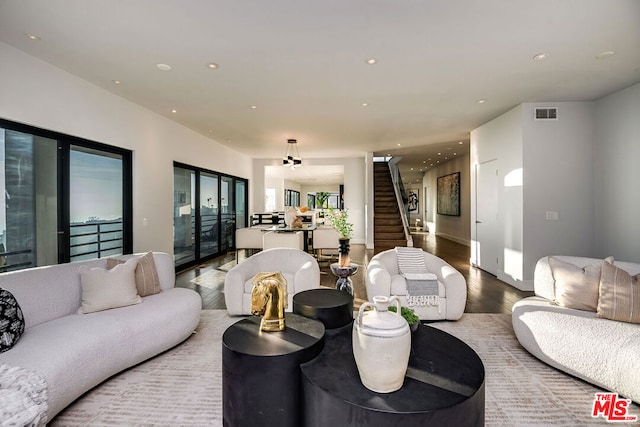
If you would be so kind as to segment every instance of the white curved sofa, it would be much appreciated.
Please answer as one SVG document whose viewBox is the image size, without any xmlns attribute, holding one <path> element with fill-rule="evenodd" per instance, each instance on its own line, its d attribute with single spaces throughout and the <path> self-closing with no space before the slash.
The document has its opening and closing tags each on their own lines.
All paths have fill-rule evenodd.
<svg viewBox="0 0 640 427">
<path fill-rule="evenodd" d="M 153 257 L 158 274 L 161 292 L 143 297 L 141 303 L 87 314 L 77 314 L 82 299 L 79 266 L 106 268 L 107 262 L 105 258 L 75 263 L 48 266 L 0 274 L 0 287 L 9 290 L 19 303 L 25 317 L 25 331 L 14 347 L 0 354 L 0 365 L 19 367 L 38 374 L 46 384 L 47 410 L 44 422 L 48 421 L 85 392 L 117 373 L 146 360 L 176 345 L 189 337 L 199 322 L 202 303 L 200 296 L 194 291 L 183 288 L 175 288 L 175 276 L 173 258 L 165 253 L 154 253 Z M 117 258 L 127 259 L 137 255 L 125 255 Z"/>
<path fill-rule="evenodd" d="M 306 290 L 320 287 L 320 270 L 316 259 L 304 251 L 291 248 L 272 248 L 257 253 L 244 260 L 229 271 L 225 277 L 224 290 L 226 307 L 229 315 L 251 315 L 251 295 L 253 287 L 252 279 L 257 273 L 280 271 L 288 283 L 288 306 L 287 311 L 292 311 L 293 307 L 292 299 L 294 294 Z"/>
<path fill-rule="evenodd" d="M 429 272 L 437 275 L 440 306 L 418 306 L 412 307 L 421 320 L 457 320 L 463 315 L 466 304 L 467 291 L 466 282 L 463 275 L 453 267 L 439 257 L 423 251 L 426 266 Z M 367 267 L 366 282 L 367 299 L 372 302 L 375 295 L 388 296 L 395 295 L 399 297 L 402 306 L 408 306 L 406 295 L 406 282 L 399 270 L 395 248 L 378 253 L 372 258 Z"/>
<path fill-rule="evenodd" d="M 525 298 L 514 304 L 512 311 L 512 322 L 515 334 L 523 347 L 540 360 L 554 367 L 607 390 L 614 391 L 636 402 L 640 401 L 640 324 L 628 323 L 597 317 L 595 312 L 564 307 L 552 303 L 556 298 L 556 284 L 547 256 L 537 262 L 534 274 L 534 287 L 536 296 Z M 583 268 L 599 260 L 585 257 L 555 256 L 553 257 Z M 627 262 L 614 262 L 615 266 L 624 270 L 633 275 L 640 273 L 640 264 Z"/>
</svg>

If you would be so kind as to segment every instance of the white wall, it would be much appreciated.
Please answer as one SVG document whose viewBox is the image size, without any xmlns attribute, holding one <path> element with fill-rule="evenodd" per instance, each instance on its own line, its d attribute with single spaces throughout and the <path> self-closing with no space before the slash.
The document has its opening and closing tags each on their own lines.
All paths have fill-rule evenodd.
<svg viewBox="0 0 640 427">
<path fill-rule="evenodd" d="M 354 226 L 354 236 L 351 243 L 358 244 L 365 244 L 365 208 L 366 204 L 365 195 L 366 186 L 365 173 L 365 156 L 353 158 L 339 158 L 305 159 L 304 164 L 321 166 L 336 165 L 344 165 L 344 192 L 345 208 L 349 210 L 349 217 Z M 268 165 L 276 165 L 281 164 L 281 159 L 253 159 L 253 182 L 254 188 L 258 190 L 252 192 L 252 209 L 257 212 L 262 212 L 264 209 L 264 192 L 265 180 L 264 167 Z"/>
<path fill-rule="evenodd" d="M 500 177 L 520 166 L 523 170 L 521 195 L 511 198 L 506 190 L 499 193 L 499 215 L 502 228 L 497 238 L 504 251 L 521 251 L 522 278 L 498 272 L 499 278 L 521 289 L 532 289 L 535 264 L 540 257 L 556 254 L 601 257 L 612 255 L 621 260 L 640 261 L 640 223 L 634 214 L 640 207 L 640 170 L 637 165 L 640 158 L 640 84 L 627 89 L 594 102 L 576 102 L 524 104 L 471 132 L 472 152 L 471 168 L 480 161 L 495 156 L 499 162 Z M 534 107 L 558 107 L 558 120 L 533 121 Z M 547 212 L 557 214 L 558 220 L 547 220 Z M 476 226 L 471 215 L 472 236 Z M 518 197 L 523 207 L 518 209 Z M 522 160 L 518 162 L 518 150 Z"/>
<path fill-rule="evenodd" d="M 10 120 L 119 147 L 133 150 L 134 198 L 133 214 L 134 242 L 134 252 L 152 250 L 173 253 L 173 160 L 245 178 L 252 180 L 251 161 L 248 157 L 120 97 L 114 95 L 88 82 L 0 42 L 0 117 Z M 145 218 L 148 226 L 142 226 Z"/>
<path fill-rule="evenodd" d="M 472 263 L 480 264 L 476 256 L 476 202 L 476 166 L 495 160 L 495 166 L 499 172 L 497 182 L 501 183 L 497 192 L 498 228 L 492 243 L 483 242 L 483 247 L 488 248 L 497 248 L 497 264 L 496 268 L 498 277 L 502 280 L 515 286 L 518 280 L 522 279 L 522 262 L 515 266 L 511 260 L 505 268 L 505 258 L 512 259 L 514 255 L 523 253 L 523 243 L 522 188 L 509 184 L 510 178 L 523 169 L 523 149 L 522 106 L 515 108 L 471 132 L 470 157 L 469 163 L 471 188 L 470 198 L 471 202 L 470 231 L 472 242 Z M 506 180 L 509 185 L 504 185 Z"/>
<path fill-rule="evenodd" d="M 429 216 L 435 220 L 435 230 L 430 230 L 430 232 L 435 232 L 435 234 L 468 246 L 471 246 L 471 233 L 470 222 L 471 214 L 470 171 L 469 167 L 470 155 L 465 155 L 456 158 L 434 168 L 429 170 L 425 173 L 420 191 L 421 199 L 419 208 L 422 214 L 424 211 L 424 207 L 423 203 L 427 203 L 431 212 Z M 460 216 L 437 215 L 437 178 L 455 172 L 460 172 Z M 424 195 L 424 187 L 429 187 L 428 201 Z"/>
<path fill-rule="evenodd" d="M 594 177 L 595 175 L 595 243 L 594 256 L 601 257 L 612 255 L 619 260 L 640 262 L 640 83 L 631 87 L 603 98 L 595 103 L 595 131 L 596 135 Z"/>
<path fill-rule="evenodd" d="M 590 101 L 569 103 L 539 103 L 522 105 L 524 137 L 524 211 L 524 265 L 525 279 L 532 280 L 535 264 L 541 257 L 556 254 L 567 254 L 581 256 L 591 256 L 594 246 L 593 232 L 594 222 L 593 152 L 594 140 L 594 105 Z M 534 120 L 534 107 L 558 107 L 558 120 Z M 558 213 L 558 221 L 545 220 L 547 211 Z"/>
</svg>

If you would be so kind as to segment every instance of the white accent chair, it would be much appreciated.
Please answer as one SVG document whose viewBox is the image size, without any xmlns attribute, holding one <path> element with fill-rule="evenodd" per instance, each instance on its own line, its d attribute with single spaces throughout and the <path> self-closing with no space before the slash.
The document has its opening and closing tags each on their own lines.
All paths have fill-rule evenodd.
<svg viewBox="0 0 640 427">
<path fill-rule="evenodd" d="M 238 262 L 238 254 L 239 250 L 248 250 L 246 249 L 255 250 L 261 250 L 263 247 L 263 235 L 266 233 L 260 228 L 247 227 L 249 228 L 245 228 L 237 229 L 235 233 L 236 263 Z"/>
<path fill-rule="evenodd" d="M 417 306 L 411 307 L 421 320 L 458 320 L 463 314 L 466 303 L 467 293 L 466 281 L 460 272 L 440 258 L 423 251 L 427 270 L 437 276 L 439 291 L 439 306 Z M 394 295 L 398 296 L 403 306 L 408 306 L 406 297 L 407 289 L 405 280 L 399 271 L 395 248 L 378 253 L 372 258 L 367 267 L 366 282 L 367 299 L 373 302 L 373 297 L 379 295 L 388 297 Z"/>
<path fill-rule="evenodd" d="M 331 255 L 337 257 L 337 253 L 339 245 L 339 234 L 333 227 L 325 226 L 321 226 L 313 231 L 313 248 L 316 254 L 317 259 L 320 261 L 324 250 L 329 250 Z"/>
<path fill-rule="evenodd" d="M 248 258 L 230 270 L 225 277 L 224 290 L 226 307 L 229 315 L 251 315 L 251 294 L 253 287 L 252 279 L 257 273 L 279 271 L 287 281 L 288 291 L 288 306 L 287 311 L 292 311 L 293 307 L 292 299 L 294 294 L 306 290 L 320 287 L 320 271 L 317 261 L 309 254 L 301 250 L 289 248 L 275 248 L 264 250 Z"/>
<path fill-rule="evenodd" d="M 263 249 L 282 248 L 292 248 L 302 250 L 304 249 L 304 237 L 302 231 L 290 232 L 282 232 L 273 231 L 269 232 L 264 232 L 263 239 Z"/>
</svg>

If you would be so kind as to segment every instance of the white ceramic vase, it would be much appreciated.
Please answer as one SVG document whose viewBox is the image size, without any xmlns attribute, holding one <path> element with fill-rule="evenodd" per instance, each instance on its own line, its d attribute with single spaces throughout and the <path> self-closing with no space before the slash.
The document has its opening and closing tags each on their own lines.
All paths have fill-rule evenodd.
<svg viewBox="0 0 640 427">
<path fill-rule="evenodd" d="M 285 212 L 284 219 L 286 226 L 291 226 L 291 224 L 293 220 L 297 215 L 296 209 L 292 208 L 294 207 L 289 207 Z"/>
<path fill-rule="evenodd" d="M 361 381 L 366 388 L 379 393 L 389 393 L 402 388 L 409 360 L 411 345 L 411 337 L 409 325 L 401 315 L 400 302 L 397 297 L 374 296 L 373 303 L 366 302 L 362 305 L 353 326 L 352 338 L 354 355 Z M 397 313 L 386 310 L 391 302 L 397 305 Z M 368 307 L 374 307 L 369 311 L 363 311 Z"/>
</svg>

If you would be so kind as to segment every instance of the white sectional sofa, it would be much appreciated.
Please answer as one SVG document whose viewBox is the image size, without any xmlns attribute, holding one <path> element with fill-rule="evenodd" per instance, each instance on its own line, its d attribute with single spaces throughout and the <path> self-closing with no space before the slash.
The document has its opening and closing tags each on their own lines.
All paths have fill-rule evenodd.
<svg viewBox="0 0 640 427">
<path fill-rule="evenodd" d="M 640 324 L 611 320 L 597 316 L 596 312 L 565 307 L 553 303 L 559 293 L 548 257 L 543 257 L 537 263 L 534 274 L 534 285 L 536 296 L 526 298 L 513 305 L 512 322 L 515 333 L 522 346 L 539 359 L 554 367 L 607 390 L 616 392 L 640 404 Z M 582 268 L 601 260 L 582 257 L 559 256 L 555 258 Z M 614 265 L 633 276 L 640 273 L 640 264 L 615 261 Z"/>
<path fill-rule="evenodd" d="M 46 415 L 40 422 L 47 422 L 82 394 L 117 373 L 146 360 L 176 345 L 189 337 L 199 323 L 202 301 L 196 292 L 183 288 L 176 288 L 173 258 L 165 253 L 154 253 L 153 258 L 156 266 L 161 292 L 143 297 L 138 304 L 85 314 L 76 314 L 82 302 L 82 290 L 79 266 L 106 268 L 107 260 L 99 259 L 77 263 L 56 265 L 0 274 L 0 287 L 9 290 L 16 298 L 24 314 L 25 331 L 14 346 L 0 355 L 0 365 L 23 368 L 40 376 L 46 385 L 47 406 Z M 118 257 L 127 260 L 137 255 Z"/>
</svg>

